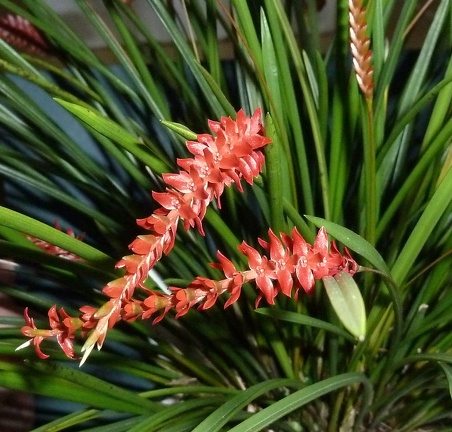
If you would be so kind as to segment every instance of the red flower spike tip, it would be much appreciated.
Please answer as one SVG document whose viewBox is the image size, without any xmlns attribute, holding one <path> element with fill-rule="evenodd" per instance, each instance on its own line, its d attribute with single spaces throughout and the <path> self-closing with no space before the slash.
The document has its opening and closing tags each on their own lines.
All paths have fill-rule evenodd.
<svg viewBox="0 0 452 432">
<path fill-rule="evenodd" d="M 26 323 L 21 330 L 24 336 L 31 338 L 28 341 L 16 348 L 16 350 L 24 348 L 33 344 L 38 357 L 45 359 L 49 357 L 49 355 L 43 353 L 39 345 L 47 338 L 51 338 L 56 337 L 57 341 L 68 358 L 77 359 L 78 357 L 75 353 L 73 347 L 74 332 L 80 328 L 82 324 L 81 320 L 73 319 L 68 322 L 66 321 L 69 317 L 63 309 L 57 311 L 56 306 L 52 306 L 49 311 L 48 314 L 51 330 L 43 330 L 39 329 L 35 326 L 33 318 L 30 317 L 28 313 L 28 308 L 25 309 L 24 316 Z"/>
</svg>

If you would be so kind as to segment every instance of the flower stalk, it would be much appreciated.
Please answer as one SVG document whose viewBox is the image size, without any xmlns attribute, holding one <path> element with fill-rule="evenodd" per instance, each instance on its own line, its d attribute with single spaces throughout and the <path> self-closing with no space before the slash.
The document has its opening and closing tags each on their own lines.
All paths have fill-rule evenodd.
<svg viewBox="0 0 452 432">
<path fill-rule="evenodd" d="M 367 16 L 365 7 L 362 4 L 362 0 L 349 0 L 349 22 L 350 44 L 352 55 L 353 65 L 358 85 L 364 96 L 366 113 L 362 117 L 364 143 L 364 157 L 366 182 L 366 221 L 365 230 L 367 239 L 371 244 L 375 244 L 376 240 L 376 229 L 378 214 L 376 177 L 376 162 L 373 119 L 374 69 L 372 65 L 372 52 L 370 48 L 371 41 L 367 34 Z"/>
</svg>

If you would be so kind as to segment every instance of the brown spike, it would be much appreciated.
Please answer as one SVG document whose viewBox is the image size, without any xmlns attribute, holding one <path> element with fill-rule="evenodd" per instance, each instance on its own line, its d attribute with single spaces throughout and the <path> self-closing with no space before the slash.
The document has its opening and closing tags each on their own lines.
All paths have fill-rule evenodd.
<svg viewBox="0 0 452 432">
<path fill-rule="evenodd" d="M 45 55 L 51 53 L 51 48 L 45 36 L 34 26 L 30 22 L 19 15 L 8 14 L 0 15 L 0 38 L 16 49 L 31 55 Z"/>
<path fill-rule="evenodd" d="M 353 60 L 353 64 L 359 86 L 364 95 L 367 100 L 371 100 L 373 96 L 374 83 L 373 78 L 372 53 L 370 49 L 370 39 L 366 36 L 367 29 L 366 10 L 362 5 L 362 0 L 349 0 L 349 13 L 350 43 Z"/>
</svg>

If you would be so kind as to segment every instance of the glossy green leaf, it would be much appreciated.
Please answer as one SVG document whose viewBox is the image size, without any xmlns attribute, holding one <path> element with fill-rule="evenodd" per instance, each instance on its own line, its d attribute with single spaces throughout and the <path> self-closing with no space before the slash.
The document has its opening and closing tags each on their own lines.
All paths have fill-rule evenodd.
<svg viewBox="0 0 452 432">
<path fill-rule="evenodd" d="M 366 330 L 366 316 L 365 307 L 361 292 L 353 278 L 347 272 L 341 272 L 333 277 L 327 276 L 322 278 L 330 302 L 339 319 L 345 327 L 360 341 L 364 341 Z"/>
</svg>

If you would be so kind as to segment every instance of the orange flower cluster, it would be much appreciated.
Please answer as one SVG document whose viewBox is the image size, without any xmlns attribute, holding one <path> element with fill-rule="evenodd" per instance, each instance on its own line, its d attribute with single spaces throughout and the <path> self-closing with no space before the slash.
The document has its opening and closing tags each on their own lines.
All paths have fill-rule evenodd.
<svg viewBox="0 0 452 432">
<path fill-rule="evenodd" d="M 110 299 L 98 309 L 88 306 L 81 307 L 81 317 L 71 318 L 61 308 L 58 312 L 54 306 L 49 313 L 49 319 L 52 330 L 41 330 L 36 328 L 33 321 L 25 310 L 26 325 L 22 330 L 23 334 L 31 339 L 18 348 L 34 344 L 37 353 L 41 358 L 45 357 L 39 347 L 43 339 L 56 336 L 59 343 L 67 355 L 72 358 L 77 357 L 72 346 L 76 331 L 82 329 L 82 335 L 89 335 L 82 349 L 84 362 L 95 345 L 100 349 L 105 339 L 108 329 L 113 327 L 120 319 L 131 320 L 138 316 L 138 311 L 132 313 L 138 305 L 132 296 L 137 287 L 149 291 L 143 284 L 149 272 L 164 254 L 168 254 L 174 245 L 178 222 L 183 221 L 185 230 L 195 226 L 200 233 L 204 234 L 202 223 L 208 205 L 215 199 L 221 207 L 220 199 L 225 187 L 234 184 L 242 191 L 241 179 L 251 184 L 254 178 L 261 173 L 265 157 L 259 149 L 269 143 L 270 139 L 263 134 L 263 127 L 261 123 L 261 110 L 257 109 L 251 117 L 246 116 L 241 109 L 237 114 L 236 120 L 224 117 L 218 122 L 209 120 L 209 127 L 213 134 L 199 134 L 196 141 L 187 141 L 187 147 L 193 157 L 176 161 L 181 168 L 179 174 L 164 174 L 163 179 L 167 186 L 165 192 L 153 192 L 152 196 L 161 206 L 150 217 L 136 221 L 140 226 L 149 231 L 149 235 L 139 235 L 129 246 L 133 254 L 123 257 L 117 264 L 117 268 L 125 269 L 124 276 L 108 283 L 102 290 Z M 151 315 L 150 310 L 154 307 L 158 311 L 166 301 L 163 294 L 153 293 L 147 311 L 141 314 L 145 318 Z M 170 306 L 163 306 L 169 310 Z"/>
<path fill-rule="evenodd" d="M 74 261 L 79 261 L 82 259 L 78 256 L 64 249 L 30 235 L 25 236 L 40 249 L 49 254 L 53 255 L 57 255 L 58 257 Z M 70 236 L 79 240 L 83 240 L 83 235 L 79 235 L 77 236 L 71 228 L 67 228 L 65 233 Z M 62 231 L 60 226 L 56 220 L 55 223 L 55 228 Z"/>
<path fill-rule="evenodd" d="M 221 270 L 226 277 L 221 280 L 214 280 L 203 277 L 198 277 L 186 288 L 171 287 L 172 293 L 167 295 L 160 293 L 153 292 L 143 301 L 134 300 L 125 307 L 126 314 L 123 318 L 129 321 L 133 321 L 139 317 L 148 318 L 161 311 L 161 314 L 154 319 L 154 324 L 160 321 L 168 311 L 174 309 L 178 318 L 186 314 L 192 306 L 198 305 L 198 310 L 205 310 L 212 307 L 220 295 L 227 293 L 230 297 L 224 304 L 225 309 L 239 299 L 243 283 L 254 282 L 259 292 L 255 305 L 256 309 L 263 297 L 269 304 L 274 305 L 276 296 L 281 293 L 289 297 L 293 295 L 297 300 L 299 288 L 303 288 L 306 293 L 312 294 L 315 285 L 315 281 L 327 276 L 334 276 L 343 270 L 352 275 L 358 270 L 358 266 L 346 249 L 342 255 L 337 248 L 334 242 L 328 248 L 328 237 L 324 227 L 319 230 L 313 246 L 307 243 L 295 227 L 291 237 L 285 234 L 281 234 L 281 240 L 269 229 L 269 242 L 259 239 L 259 243 L 268 254 L 262 255 L 254 248 L 244 242 L 237 248 L 247 257 L 249 270 L 243 271 L 237 270 L 232 262 L 219 251 L 218 256 L 219 262 L 210 265 Z"/>
</svg>

